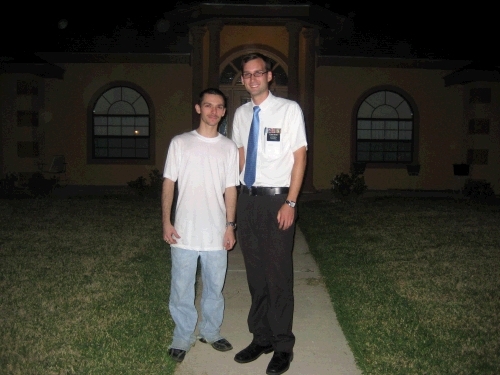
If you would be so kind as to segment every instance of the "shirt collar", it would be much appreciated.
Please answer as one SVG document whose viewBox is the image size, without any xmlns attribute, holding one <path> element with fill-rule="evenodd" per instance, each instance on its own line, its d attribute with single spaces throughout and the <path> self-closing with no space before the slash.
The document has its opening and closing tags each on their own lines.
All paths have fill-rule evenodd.
<svg viewBox="0 0 500 375">
<path fill-rule="evenodd" d="M 272 103 L 275 99 L 275 97 L 271 92 L 269 89 L 269 93 L 268 95 L 264 101 L 258 105 L 261 110 L 263 110 L 272 105 Z M 255 105 L 252 100 L 252 109 Z"/>
</svg>

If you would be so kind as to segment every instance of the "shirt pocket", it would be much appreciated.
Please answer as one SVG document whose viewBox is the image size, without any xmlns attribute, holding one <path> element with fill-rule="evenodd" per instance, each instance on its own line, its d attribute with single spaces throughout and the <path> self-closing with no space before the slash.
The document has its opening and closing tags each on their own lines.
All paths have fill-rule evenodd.
<svg viewBox="0 0 500 375">
<path fill-rule="evenodd" d="M 266 128 L 264 134 L 264 143 L 265 149 L 264 149 L 266 157 L 273 159 L 279 158 L 282 154 L 283 150 L 284 139 L 283 128 Z"/>
</svg>

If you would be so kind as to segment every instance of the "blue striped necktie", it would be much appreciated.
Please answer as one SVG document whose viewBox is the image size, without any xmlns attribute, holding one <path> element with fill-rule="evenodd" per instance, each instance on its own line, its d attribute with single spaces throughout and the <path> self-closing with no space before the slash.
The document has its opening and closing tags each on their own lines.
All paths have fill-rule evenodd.
<svg viewBox="0 0 500 375">
<path fill-rule="evenodd" d="M 258 148 L 259 126 L 260 123 L 259 116 L 260 109 L 259 106 L 254 106 L 253 109 L 254 113 L 249 134 L 247 149 L 245 169 L 244 180 L 246 187 L 252 187 L 255 181 L 256 173 L 257 150 Z"/>
</svg>

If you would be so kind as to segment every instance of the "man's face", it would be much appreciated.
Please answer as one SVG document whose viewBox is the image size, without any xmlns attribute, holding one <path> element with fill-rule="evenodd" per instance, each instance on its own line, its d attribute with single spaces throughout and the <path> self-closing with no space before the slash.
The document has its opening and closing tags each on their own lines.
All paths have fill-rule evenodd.
<svg viewBox="0 0 500 375">
<path fill-rule="evenodd" d="M 196 111 L 200 116 L 201 122 L 209 126 L 217 126 L 224 115 L 226 110 L 224 106 L 224 100 L 221 96 L 213 94 L 205 94 L 202 101 L 201 105 L 197 104 L 195 106 Z"/>
<path fill-rule="evenodd" d="M 242 81 L 245 87 L 248 92 L 253 98 L 265 93 L 268 91 L 268 85 L 272 78 L 272 72 L 267 72 L 266 71 L 265 63 L 262 59 L 258 58 L 249 61 L 244 64 L 242 74 L 248 73 L 252 74 L 249 78 L 244 78 L 242 75 Z M 256 77 L 253 75 L 256 72 L 266 72 L 266 73 L 259 77 Z"/>
</svg>

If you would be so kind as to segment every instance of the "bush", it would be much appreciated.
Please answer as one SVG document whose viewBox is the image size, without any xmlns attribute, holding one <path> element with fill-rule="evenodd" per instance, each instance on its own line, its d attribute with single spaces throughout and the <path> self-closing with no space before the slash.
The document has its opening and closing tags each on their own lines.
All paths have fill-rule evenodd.
<svg viewBox="0 0 500 375">
<path fill-rule="evenodd" d="M 163 177 L 160 171 L 156 168 L 149 172 L 149 182 L 145 177 L 141 176 L 136 179 L 132 181 L 127 182 L 128 186 L 135 191 L 135 193 L 141 197 L 159 198 L 161 195 L 163 181 Z"/>
<path fill-rule="evenodd" d="M 494 191 L 490 184 L 484 180 L 480 180 L 468 179 L 465 183 L 462 192 L 464 196 L 473 199 L 480 200 L 484 200 L 489 199 L 494 197 L 495 195 Z"/>
<path fill-rule="evenodd" d="M 352 172 L 349 174 L 345 173 L 341 173 L 335 176 L 335 178 L 331 181 L 333 194 L 340 199 L 344 199 L 350 197 L 357 197 L 363 194 L 367 190 L 367 186 L 365 183 L 364 176 L 356 173 Z"/>
<path fill-rule="evenodd" d="M 8 198 L 6 199 L 15 198 L 42 198 L 51 194 L 55 188 L 59 187 L 59 180 L 57 177 L 45 178 L 43 174 L 37 171 L 30 176 L 27 182 L 21 183 L 19 174 L 13 173 L 4 175 L 6 177 L 0 180 L 0 198 Z"/>
<path fill-rule="evenodd" d="M 28 181 L 28 189 L 31 196 L 36 198 L 40 198 L 45 197 L 52 193 L 52 192 L 58 185 L 59 180 L 55 177 L 45 178 L 43 174 L 39 172 L 37 172 L 32 175 Z"/>
<path fill-rule="evenodd" d="M 0 198 L 10 198 L 14 196 L 16 191 L 16 181 L 18 181 L 18 177 L 16 174 L 12 173 L 11 174 L 7 173 L 3 179 L 0 179 Z"/>
<path fill-rule="evenodd" d="M 149 185 L 152 191 L 159 197 L 161 196 L 162 189 L 163 183 L 163 176 L 161 172 L 156 168 L 149 173 L 150 184 Z"/>
</svg>

